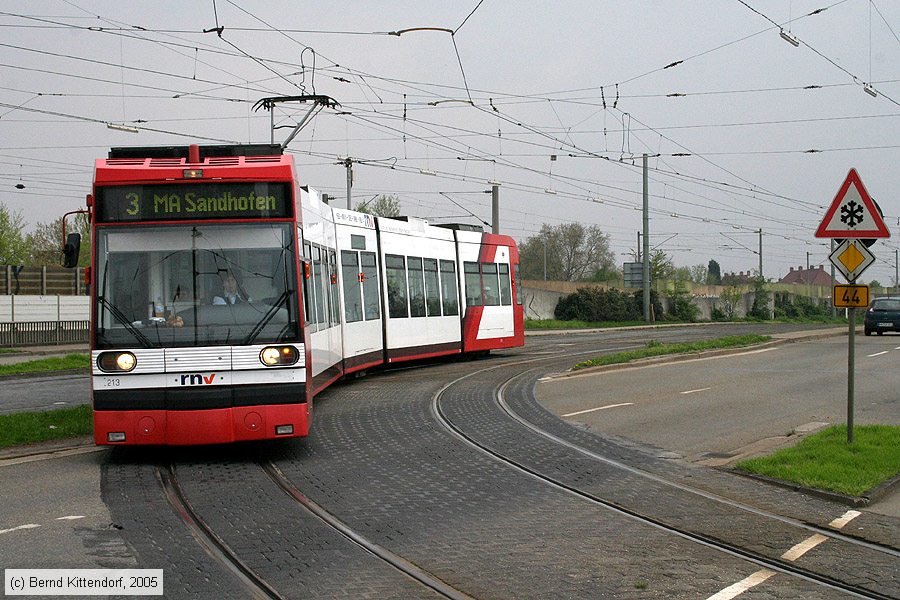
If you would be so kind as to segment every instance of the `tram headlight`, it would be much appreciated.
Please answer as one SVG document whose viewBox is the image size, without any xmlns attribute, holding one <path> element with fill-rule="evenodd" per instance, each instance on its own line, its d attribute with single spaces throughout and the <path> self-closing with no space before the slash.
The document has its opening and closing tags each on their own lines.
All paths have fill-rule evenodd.
<svg viewBox="0 0 900 600">
<path fill-rule="evenodd" d="M 267 366 L 285 366 L 297 363 L 299 356 L 299 351 L 293 346 L 287 345 L 285 346 L 270 346 L 263 349 L 260 353 L 260 361 Z"/>
<path fill-rule="evenodd" d="M 97 359 L 97 364 L 100 370 L 107 372 L 128 372 L 134 369 L 137 361 L 135 355 L 130 352 L 104 352 L 99 355 Z"/>
</svg>

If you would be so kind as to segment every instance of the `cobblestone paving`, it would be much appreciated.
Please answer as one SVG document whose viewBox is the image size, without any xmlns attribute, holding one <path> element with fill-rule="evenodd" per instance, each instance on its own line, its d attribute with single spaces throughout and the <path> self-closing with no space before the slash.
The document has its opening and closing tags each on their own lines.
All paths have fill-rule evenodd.
<svg viewBox="0 0 900 600">
<path fill-rule="evenodd" d="M 177 456 L 179 478 L 190 503 L 241 558 L 288 597 L 429 598 L 434 594 L 354 546 L 310 515 L 269 480 L 256 461 L 273 459 L 302 492 L 361 534 L 476 598 L 704 598 L 760 570 L 757 566 L 609 511 L 495 461 L 444 430 L 431 410 L 431 396 L 448 381 L 481 368 L 539 356 L 535 353 L 632 343 L 641 336 L 627 332 L 592 339 L 548 338 L 525 349 L 478 362 L 452 363 L 378 375 L 332 387 L 317 400 L 311 437 L 266 445 L 238 445 L 224 449 L 117 452 L 103 468 L 103 498 L 140 566 L 165 568 L 167 598 L 245 598 L 248 592 L 234 575 L 205 553 L 165 500 L 153 466 L 164 457 Z M 630 478 L 607 472 L 595 461 L 535 441 L 535 435 L 495 413 L 488 383 L 472 381 L 469 389 L 457 388 L 447 404 L 467 419 L 486 417 L 487 421 L 475 425 L 486 439 L 555 468 L 557 473 L 584 485 L 616 490 L 630 503 L 658 505 L 666 515 L 685 520 L 698 518 L 695 507 L 665 501 L 666 490 L 627 491 Z M 823 522 L 835 517 L 833 505 L 780 491 L 759 491 L 729 475 L 656 459 L 646 448 L 580 431 L 549 415 L 529 397 L 531 381 L 523 379 L 521 411 L 543 427 L 545 421 L 591 450 L 660 474 L 749 497 L 767 510 L 788 509 Z M 748 599 L 843 598 L 842 593 L 779 574 L 741 596 Z M 795 539 L 776 528 L 771 538 L 748 540 L 770 551 Z M 897 534 L 888 523 L 866 524 L 867 533 Z M 727 515 L 709 513 L 713 529 L 728 530 Z M 678 338 L 686 334 L 668 330 L 651 336 Z M 727 335 L 717 328 L 713 334 L 690 331 L 690 337 Z"/>
<path fill-rule="evenodd" d="M 247 590 L 237 578 L 204 552 L 165 499 L 150 453 L 118 449 L 103 467 L 102 478 L 103 498 L 123 538 L 137 557 L 139 568 L 164 568 L 164 590 L 167 598 L 242 598 L 247 596 Z"/>
<path fill-rule="evenodd" d="M 440 378 L 413 372 L 376 377 L 334 390 L 318 406 L 316 427 L 305 448 L 295 447 L 277 463 L 306 494 L 329 509 L 351 527 L 471 595 L 482 598 L 658 598 L 705 597 L 757 571 L 758 567 L 603 509 L 500 464 L 454 438 L 436 423 L 427 398 L 453 375 L 471 368 L 443 367 Z M 803 582 L 769 586 L 771 597 L 829 598 L 844 595 Z"/>
<path fill-rule="evenodd" d="M 600 496 L 613 502 L 680 528 L 696 532 L 712 539 L 722 540 L 775 559 L 811 535 L 809 531 L 710 500 L 598 461 L 546 439 L 531 434 L 522 425 L 508 419 L 491 397 L 491 391 L 508 376 L 498 372 L 462 382 L 453 388 L 453 397 L 446 400 L 448 416 L 484 444 L 557 480 Z M 841 579 L 890 596 L 900 594 L 900 559 L 836 540 L 831 541 L 804 556 L 798 564 L 812 571 L 824 574 L 841 573 Z M 656 457 L 606 441 L 598 453 L 636 467 L 665 462 Z M 534 412 L 535 402 L 531 393 L 539 372 L 531 376 L 517 379 L 518 384 L 507 388 L 508 399 L 517 410 Z M 846 508 L 819 502 L 816 508 L 827 516 L 826 523 L 843 513 Z M 773 494 L 785 497 L 780 489 L 774 489 Z M 604 440 L 592 440 L 595 447 Z M 562 429 L 557 421 L 554 430 Z M 580 433 L 582 438 L 594 434 Z"/>
<path fill-rule="evenodd" d="M 239 554 L 247 566 L 287 598 L 376 598 L 380 599 L 435 598 L 440 596 L 349 541 L 303 508 L 273 483 L 256 462 L 257 453 L 238 447 L 213 456 L 196 456 L 178 466 L 178 477 L 194 509 L 231 549 Z M 267 459 L 264 448 L 261 459 Z"/>
</svg>

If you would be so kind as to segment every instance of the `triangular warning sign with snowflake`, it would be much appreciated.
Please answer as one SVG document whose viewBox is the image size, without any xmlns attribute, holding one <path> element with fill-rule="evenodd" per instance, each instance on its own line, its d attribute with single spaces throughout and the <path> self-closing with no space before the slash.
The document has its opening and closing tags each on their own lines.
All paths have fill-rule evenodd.
<svg viewBox="0 0 900 600">
<path fill-rule="evenodd" d="M 878 209 L 866 190 L 856 170 L 851 169 L 816 232 L 814 237 L 829 238 L 889 238 L 890 234 Z"/>
</svg>

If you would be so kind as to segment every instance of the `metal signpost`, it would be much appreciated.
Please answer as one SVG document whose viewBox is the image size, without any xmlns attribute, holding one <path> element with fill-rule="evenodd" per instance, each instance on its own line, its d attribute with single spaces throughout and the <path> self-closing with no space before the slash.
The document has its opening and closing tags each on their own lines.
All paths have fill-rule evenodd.
<svg viewBox="0 0 900 600">
<path fill-rule="evenodd" d="M 875 239 L 891 237 L 877 207 L 866 190 L 856 170 L 851 168 L 814 236 L 822 238 L 842 239 L 829 256 L 831 263 L 839 270 L 850 285 L 834 285 L 832 298 L 834 306 L 847 308 L 849 321 L 847 395 L 847 417 L 848 443 L 853 443 L 856 308 L 868 306 L 868 287 L 854 284 L 858 277 L 875 261 L 875 257 L 868 249 Z"/>
</svg>

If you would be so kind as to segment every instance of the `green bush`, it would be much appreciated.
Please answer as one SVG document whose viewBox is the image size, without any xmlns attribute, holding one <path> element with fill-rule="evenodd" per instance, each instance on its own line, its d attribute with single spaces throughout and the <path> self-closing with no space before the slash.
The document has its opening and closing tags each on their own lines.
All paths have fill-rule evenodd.
<svg viewBox="0 0 900 600">
<path fill-rule="evenodd" d="M 560 320 L 568 321 L 575 320 L 591 322 L 627 321 L 640 321 L 643 317 L 643 299 L 642 292 L 638 291 L 631 295 L 615 289 L 605 290 L 597 288 L 580 288 L 574 293 L 560 299 L 555 309 L 555 317 Z M 656 315 L 662 315 L 662 307 L 655 292 L 651 292 L 651 299 Z"/>
<path fill-rule="evenodd" d="M 795 297 L 792 302 L 788 295 L 777 294 L 775 300 L 775 314 L 776 318 L 822 318 L 830 316 L 830 310 L 821 303 L 805 297 Z"/>
<path fill-rule="evenodd" d="M 695 322 L 699 314 L 699 307 L 692 303 L 690 294 L 687 290 L 683 283 L 676 283 L 675 289 L 671 297 L 672 302 L 671 313 L 675 320 L 685 322 Z"/>
</svg>

